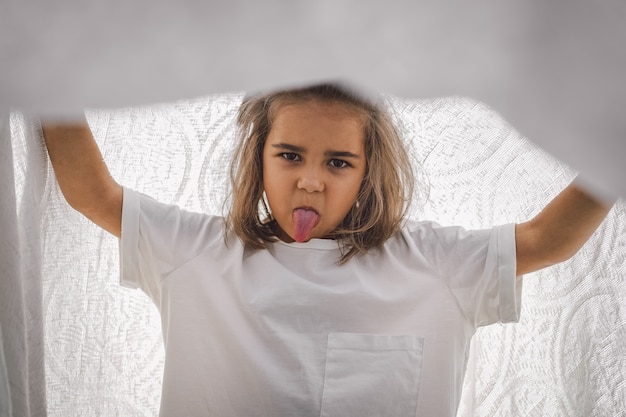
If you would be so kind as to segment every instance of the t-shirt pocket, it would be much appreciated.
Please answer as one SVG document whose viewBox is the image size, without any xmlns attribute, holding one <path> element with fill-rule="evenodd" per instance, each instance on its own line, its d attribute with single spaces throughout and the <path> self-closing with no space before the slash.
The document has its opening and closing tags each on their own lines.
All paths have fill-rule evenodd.
<svg viewBox="0 0 626 417">
<path fill-rule="evenodd" d="M 415 417 L 420 383 L 424 338 L 411 335 L 381 335 L 338 333 L 331 333 L 328 337 L 324 382 L 320 417 L 358 416 L 362 417 L 373 416 Z"/>
</svg>

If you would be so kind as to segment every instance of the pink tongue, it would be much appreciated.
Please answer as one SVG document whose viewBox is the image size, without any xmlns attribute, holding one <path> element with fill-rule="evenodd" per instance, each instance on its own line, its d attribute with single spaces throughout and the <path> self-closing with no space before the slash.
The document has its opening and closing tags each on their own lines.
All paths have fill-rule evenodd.
<svg viewBox="0 0 626 417">
<path fill-rule="evenodd" d="M 293 213 L 292 217 L 295 225 L 295 234 L 294 238 L 296 242 L 304 242 L 308 240 L 312 230 L 317 224 L 319 220 L 319 216 L 316 212 L 312 210 L 302 209 L 296 209 Z"/>
</svg>

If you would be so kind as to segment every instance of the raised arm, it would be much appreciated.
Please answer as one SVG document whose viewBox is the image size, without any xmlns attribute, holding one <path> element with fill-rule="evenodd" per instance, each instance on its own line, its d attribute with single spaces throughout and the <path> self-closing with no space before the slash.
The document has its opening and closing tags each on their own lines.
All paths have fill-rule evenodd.
<svg viewBox="0 0 626 417">
<path fill-rule="evenodd" d="M 63 195 L 69 204 L 99 226 L 119 238 L 121 233 L 122 200 L 123 196 L 122 187 L 112 178 L 86 121 L 83 116 L 82 120 L 70 123 L 48 123 L 42 122 L 44 137 L 52 165 Z"/>
<path fill-rule="evenodd" d="M 575 254 L 585 243 L 605 218 L 611 207 L 591 197 L 573 182 L 566 188 L 537 215 L 532 220 L 516 225 L 516 232 L 517 274 L 520 275 L 538 270 L 566 260 Z"/>
</svg>

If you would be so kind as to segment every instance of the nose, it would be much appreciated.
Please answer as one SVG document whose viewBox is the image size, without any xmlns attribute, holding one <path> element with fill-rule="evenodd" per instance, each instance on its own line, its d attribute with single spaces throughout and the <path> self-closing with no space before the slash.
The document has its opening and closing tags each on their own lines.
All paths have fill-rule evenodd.
<svg viewBox="0 0 626 417">
<path fill-rule="evenodd" d="M 324 190 L 324 183 L 317 170 L 307 170 L 299 177 L 297 185 L 298 189 L 304 190 L 309 193 L 320 192 Z"/>
</svg>

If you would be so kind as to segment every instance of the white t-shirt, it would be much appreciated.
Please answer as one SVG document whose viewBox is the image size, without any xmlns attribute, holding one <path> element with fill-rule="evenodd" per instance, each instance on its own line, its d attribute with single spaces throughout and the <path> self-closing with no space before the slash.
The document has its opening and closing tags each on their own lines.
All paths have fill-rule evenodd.
<svg viewBox="0 0 626 417">
<path fill-rule="evenodd" d="M 428 222 L 411 222 L 380 249 L 338 265 L 340 250 L 336 240 L 314 239 L 305 243 L 271 243 L 266 251 L 245 249 L 240 240 L 232 237 L 225 243 L 223 219 L 164 205 L 144 195 L 124 189 L 121 248 L 121 284 L 140 288 L 152 298 L 161 314 L 166 354 L 161 407 L 161 416 L 303 416 L 454 416 L 458 407 L 470 340 L 478 326 L 519 320 L 522 278 L 516 278 L 514 224 L 481 231 L 466 231 L 457 227 L 444 227 Z"/>
</svg>

